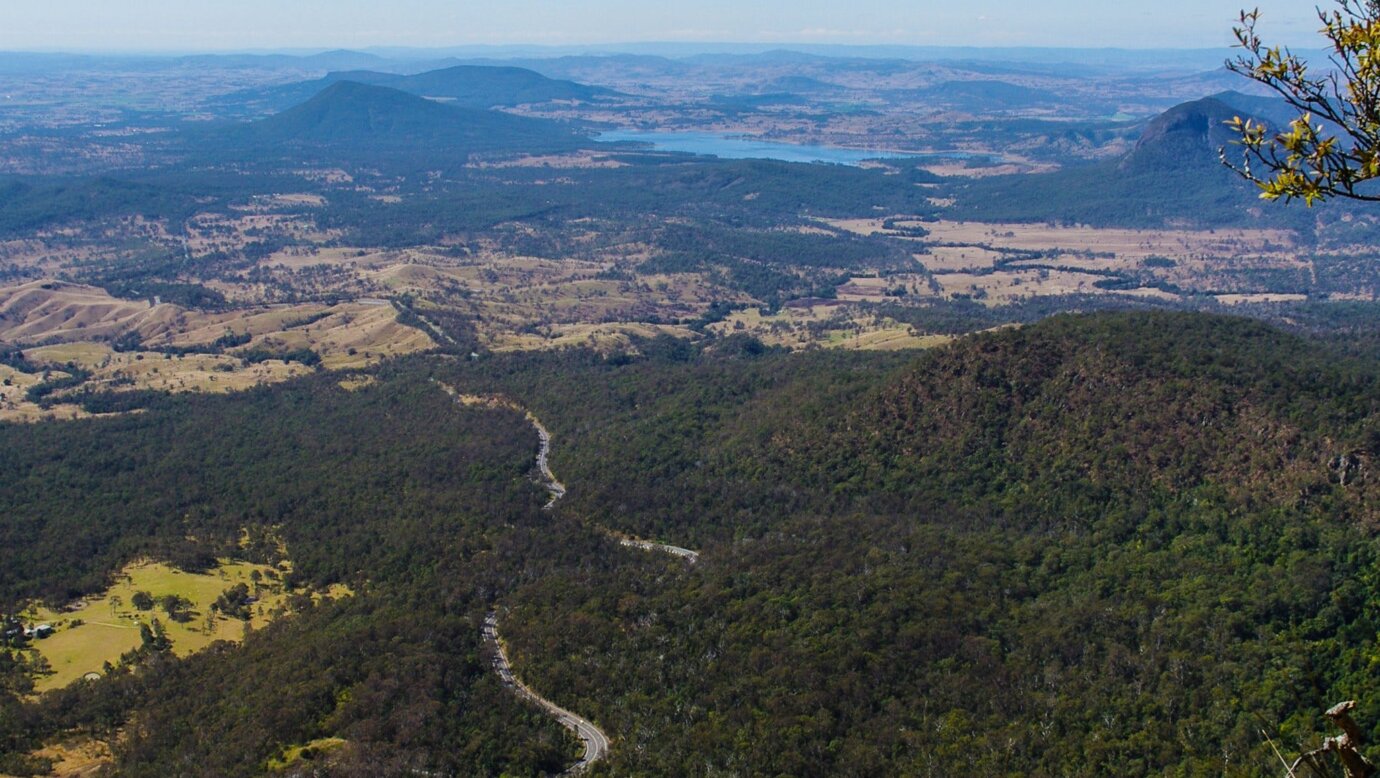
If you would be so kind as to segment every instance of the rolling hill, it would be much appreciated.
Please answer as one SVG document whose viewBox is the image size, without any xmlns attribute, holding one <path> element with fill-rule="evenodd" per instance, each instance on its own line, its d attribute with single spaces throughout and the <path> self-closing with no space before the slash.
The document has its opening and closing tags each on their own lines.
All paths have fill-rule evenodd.
<svg viewBox="0 0 1380 778">
<path fill-rule="evenodd" d="M 966 108 L 973 106 L 981 106 L 987 109 L 997 108 L 1005 110 L 1058 105 L 1067 101 L 1049 91 L 996 80 L 956 80 L 941 83 L 920 91 L 925 97 L 941 104 Z"/>
</svg>

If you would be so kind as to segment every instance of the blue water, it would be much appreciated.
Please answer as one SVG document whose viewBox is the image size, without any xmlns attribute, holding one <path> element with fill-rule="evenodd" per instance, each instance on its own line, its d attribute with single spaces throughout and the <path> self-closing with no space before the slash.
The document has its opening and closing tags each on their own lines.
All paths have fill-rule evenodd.
<svg viewBox="0 0 1380 778">
<path fill-rule="evenodd" d="M 926 153 L 855 149 L 817 145 L 807 145 L 768 141 L 706 132 L 658 132 L 627 130 L 615 130 L 600 134 L 595 139 L 601 142 L 634 142 L 650 144 L 654 150 L 713 156 L 728 159 L 767 159 L 806 163 L 829 163 L 855 166 L 867 160 L 882 159 L 973 159 L 974 155 L 958 152 Z"/>
</svg>

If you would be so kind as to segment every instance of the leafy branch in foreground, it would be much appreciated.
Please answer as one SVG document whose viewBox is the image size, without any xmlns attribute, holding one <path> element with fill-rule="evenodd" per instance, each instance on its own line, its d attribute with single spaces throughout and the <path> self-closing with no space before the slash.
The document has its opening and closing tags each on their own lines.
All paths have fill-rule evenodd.
<svg viewBox="0 0 1380 778">
<path fill-rule="evenodd" d="M 1280 133 L 1256 119 L 1236 117 L 1228 123 L 1239 135 L 1244 157 L 1239 165 L 1229 160 L 1224 148 L 1221 153 L 1223 163 L 1262 188 L 1261 198 L 1272 201 L 1302 199 L 1309 205 L 1335 197 L 1380 203 L 1380 195 L 1364 185 L 1380 176 L 1380 0 L 1337 0 L 1337 10 L 1318 9 L 1323 34 L 1329 42 L 1331 67 L 1319 74 L 1286 47 L 1267 46 L 1257 32 L 1260 10 L 1243 11 L 1234 33 L 1244 54 L 1226 63 L 1228 69 L 1269 87 L 1301 114 Z"/>
</svg>

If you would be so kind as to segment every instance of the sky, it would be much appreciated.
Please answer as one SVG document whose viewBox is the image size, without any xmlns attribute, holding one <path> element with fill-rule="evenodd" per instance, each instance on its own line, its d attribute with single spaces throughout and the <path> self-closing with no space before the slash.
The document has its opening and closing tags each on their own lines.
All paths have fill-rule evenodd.
<svg viewBox="0 0 1380 778">
<path fill-rule="evenodd" d="M 185 52 L 237 50 L 363 48 L 374 46 L 448 47 L 481 44 L 535 44 L 562 45 L 676 41 L 705 42 L 1156 48 L 1214 48 L 1232 44 L 1231 27 L 1244 3 L 1240 0 L 821 0 L 405 0 L 0 0 L 0 50 Z M 1260 7 L 1266 39 L 1302 47 L 1315 45 L 1318 25 L 1313 3 L 1294 0 L 1253 0 L 1245 5 Z"/>
</svg>

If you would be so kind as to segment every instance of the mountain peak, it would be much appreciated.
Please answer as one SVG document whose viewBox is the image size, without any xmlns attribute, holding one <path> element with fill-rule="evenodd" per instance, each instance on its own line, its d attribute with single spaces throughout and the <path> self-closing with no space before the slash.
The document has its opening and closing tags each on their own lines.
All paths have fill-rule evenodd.
<svg viewBox="0 0 1380 778">
<path fill-rule="evenodd" d="M 1227 124 L 1235 117 L 1243 114 L 1220 100 L 1209 97 L 1175 106 L 1154 119 L 1149 123 L 1131 153 L 1122 164 L 1122 168 L 1151 169 L 1174 169 L 1202 167 L 1206 164 L 1216 166 L 1220 149 L 1228 146 L 1238 138 Z"/>
<path fill-rule="evenodd" d="M 313 146 L 338 152 L 427 154 L 435 156 L 496 151 L 550 151 L 574 147 L 579 139 L 570 129 L 556 122 L 446 104 L 384 86 L 341 80 L 326 87 L 305 102 L 273 116 L 236 129 L 234 139 L 255 147 Z"/>
<path fill-rule="evenodd" d="M 547 77 L 533 70 L 509 66 L 456 65 L 442 69 L 409 75 L 368 70 L 336 70 L 317 80 L 238 92 L 221 99 L 222 103 L 250 107 L 282 110 L 301 103 L 331 84 L 347 81 L 390 88 L 416 96 L 443 99 L 455 105 L 483 109 L 560 101 L 588 101 L 617 94 L 611 90 Z"/>
</svg>

